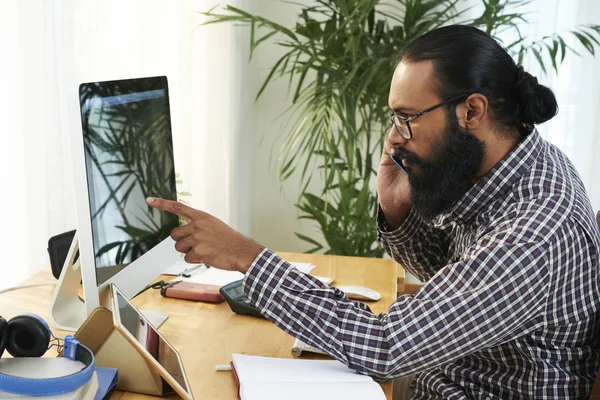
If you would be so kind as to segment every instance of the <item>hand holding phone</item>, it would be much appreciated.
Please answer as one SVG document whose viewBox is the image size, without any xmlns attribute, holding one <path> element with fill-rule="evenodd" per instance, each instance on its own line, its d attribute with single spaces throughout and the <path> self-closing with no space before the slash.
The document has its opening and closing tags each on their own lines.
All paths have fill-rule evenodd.
<svg viewBox="0 0 600 400">
<path fill-rule="evenodd" d="M 405 173 L 406 173 L 406 170 L 402 164 L 402 162 L 398 157 L 394 155 L 390 155 L 390 157 L 395 164 Z"/>
<path fill-rule="evenodd" d="M 396 155 L 396 145 L 389 138 L 384 148 L 377 175 L 376 184 L 379 203 L 384 214 L 389 227 L 394 228 L 400 226 L 408 214 L 412 206 L 412 198 L 408 175 L 400 160 Z"/>
</svg>

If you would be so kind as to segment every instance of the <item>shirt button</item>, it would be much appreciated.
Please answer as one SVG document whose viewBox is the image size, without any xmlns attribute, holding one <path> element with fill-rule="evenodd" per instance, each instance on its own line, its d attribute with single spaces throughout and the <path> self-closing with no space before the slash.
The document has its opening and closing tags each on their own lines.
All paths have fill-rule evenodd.
<svg viewBox="0 0 600 400">
<path fill-rule="evenodd" d="M 254 293 L 255 294 L 252 294 L 251 298 L 254 304 L 255 303 L 258 301 L 258 295 Z"/>
<path fill-rule="evenodd" d="M 344 297 L 344 292 L 341 290 L 337 288 L 334 288 L 334 293 L 335 297 L 339 299 L 343 299 Z"/>
</svg>

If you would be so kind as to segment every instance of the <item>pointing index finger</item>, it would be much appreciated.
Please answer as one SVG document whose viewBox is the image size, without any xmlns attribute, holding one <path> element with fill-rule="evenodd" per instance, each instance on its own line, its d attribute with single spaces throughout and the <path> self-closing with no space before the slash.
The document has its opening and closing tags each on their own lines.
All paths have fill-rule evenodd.
<svg viewBox="0 0 600 400">
<path fill-rule="evenodd" d="M 177 201 L 173 201 L 159 198 L 148 197 L 146 200 L 147 204 L 154 208 L 160 209 L 165 211 L 170 212 L 183 218 L 189 223 L 197 216 L 198 211 L 192 208 Z"/>
</svg>

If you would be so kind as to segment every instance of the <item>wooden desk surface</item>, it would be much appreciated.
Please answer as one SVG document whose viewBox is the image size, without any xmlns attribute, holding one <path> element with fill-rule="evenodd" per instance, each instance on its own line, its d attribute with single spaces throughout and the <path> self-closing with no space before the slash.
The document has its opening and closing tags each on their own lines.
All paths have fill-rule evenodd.
<svg viewBox="0 0 600 400">
<path fill-rule="evenodd" d="M 213 367 L 217 364 L 226 364 L 230 362 L 232 353 L 291 358 L 292 337 L 267 320 L 234 314 L 226 303 L 213 304 L 163 298 L 157 290 L 150 290 L 134 299 L 133 303 L 139 308 L 167 312 L 169 317 L 159 330 L 180 353 L 195 399 L 222 399 L 233 400 L 237 398 L 236 384 L 230 372 L 217 372 Z M 279 256 L 289 261 L 308 262 L 317 266 L 311 274 L 336 277 L 333 286 L 339 284 L 367 286 L 380 292 L 382 300 L 368 303 L 374 313 L 386 312 L 396 297 L 397 287 L 397 264 L 389 260 L 277 252 Z M 5 318 L 26 312 L 36 313 L 48 321 L 48 307 L 54 287 L 45 286 L 18 290 L 0 295 L 0 310 Z M 29 278 L 25 283 L 41 282 L 55 280 L 47 268 Z M 152 399 L 153 397 L 130 393 L 117 392 L 110 398 L 123 400 L 134 399 Z M 391 400 L 392 392 L 391 381 L 382 384 L 387 399 Z M 59 337 L 67 334 L 53 328 L 54 333 Z M 321 358 L 324 356 L 312 355 L 306 358 Z M 51 349 L 49 356 L 55 356 Z"/>
</svg>

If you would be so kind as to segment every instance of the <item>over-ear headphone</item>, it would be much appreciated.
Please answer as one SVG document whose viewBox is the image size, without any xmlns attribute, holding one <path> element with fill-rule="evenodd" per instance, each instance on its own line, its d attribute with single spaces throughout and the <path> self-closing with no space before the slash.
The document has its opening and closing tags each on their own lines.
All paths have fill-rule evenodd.
<svg viewBox="0 0 600 400">
<path fill-rule="evenodd" d="M 52 336 L 49 328 L 43 319 L 33 314 L 22 314 L 11 319 L 7 322 L 4 318 L 0 317 L 0 358 L 5 350 L 14 357 L 41 357 L 48 350 Z"/>
<path fill-rule="evenodd" d="M 82 345 L 69 334 L 64 340 L 64 346 L 63 353 L 65 357 L 82 362 L 86 365 L 82 370 L 70 375 L 53 378 L 40 379 L 26 378 L 0 373 L 0 392 L 32 396 L 53 395 L 71 392 L 88 382 L 94 371 L 94 355 L 88 348 Z M 14 357 L 41 357 L 49 349 L 51 340 L 62 341 L 53 335 L 47 323 L 40 317 L 34 314 L 21 314 L 7 321 L 0 316 L 0 358 L 5 350 Z"/>
</svg>

